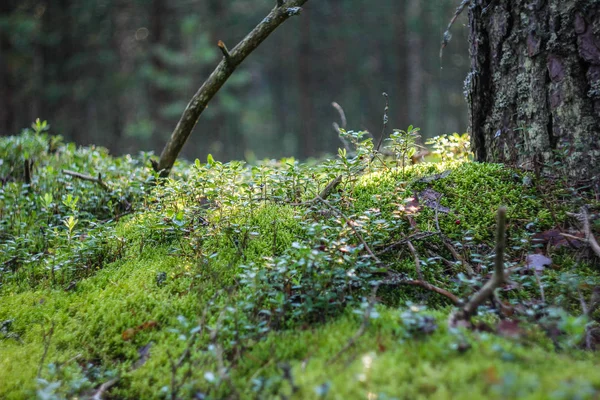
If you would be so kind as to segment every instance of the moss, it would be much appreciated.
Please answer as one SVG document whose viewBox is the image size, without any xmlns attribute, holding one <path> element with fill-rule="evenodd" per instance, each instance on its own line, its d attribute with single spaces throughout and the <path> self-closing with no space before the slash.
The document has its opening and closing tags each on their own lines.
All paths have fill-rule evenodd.
<svg viewBox="0 0 600 400">
<path fill-rule="evenodd" d="M 42 378 L 63 382 L 59 393 L 68 398 L 71 384 L 84 378 L 91 389 L 118 373 L 120 382 L 110 391 L 113 398 L 165 398 L 171 379 L 171 362 L 183 353 L 190 330 L 206 308 L 211 310 L 205 327 L 210 333 L 221 322 L 220 340 L 228 363 L 231 380 L 242 398 L 266 398 L 292 393 L 290 382 L 283 377 L 282 363 L 289 363 L 296 388 L 293 398 L 317 398 L 316 388 L 328 383 L 331 398 L 464 398 L 546 398 L 578 388 L 600 391 L 600 380 L 593 368 L 599 357 L 574 350 L 560 354 L 537 327 L 526 328 L 520 339 L 508 339 L 491 334 L 448 331 L 445 324 L 450 310 L 445 299 L 417 288 L 382 289 L 379 295 L 386 299 L 365 334 L 334 362 L 329 362 L 358 330 L 362 317 L 351 311 L 360 306 L 360 290 L 344 296 L 332 318 L 286 320 L 268 333 L 266 313 L 276 313 L 279 297 L 292 298 L 295 290 L 288 276 L 302 282 L 310 270 L 317 285 L 330 268 L 339 268 L 343 275 L 370 265 L 359 255 L 347 255 L 356 239 L 350 229 L 327 226 L 340 252 L 319 253 L 322 236 L 309 234 L 313 223 L 343 225 L 340 221 L 324 220 L 304 207 L 248 201 L 232 185 L 228 206 L 197 207 L 194 189 L 172 181 L 163 198 L 155 198 L 146 211 L 121 220 L 111 231 L 106 251 L 119 254 L 67 290 L 43 286 L 28 289 L 8 283 L 0 291 L 0 321 L 15 320 L 0 336 L 0 399 L 32 397 L 37 387 L 35 379 L 46 345 L 49 349 L 42 366 Z M 491 241 L 496 207 L 508 205 L 512 237 L 518 237 L 526 223 L 533 222 L 542 230 L 550 225 L 550 218 L 538 193 L 522 182 L 524 176 L 500 165 L 471 163 L 421 164 L 402 172 L 391 170 L 366 175 L 345 187 L 344 196 L 351 218 L 358 220 L 374 247 L 415 231 L 403 215 L 397 213 L 406 200 L 428 187 L 442 194 L 441 205 L 452 211 L 438 215 L 442 231 L 457 241 L 469 230 L 474 242 Z M 208 333 L 198 338 L 191 356 L 190 376 L 179 394 L 186 399 L 205 392 L 218 399 L 232 394 L 229 382 L 220 382 L 215 347 Z M 428 302 L 439 328 L 431 335 L 409 329 L 398 306 L 409 301 Z M 559 296 L 569 287 L 560 275 L 576 266 L 573 258 L 555 258 L 559 270 L 547 272 L 548 295 Z M 456 274 L 435 260 L 422 266 L 424 277 L 436 285 L 455 288 Z M 409 253 L 390 255 L 384 260 L 408 275 L 414 274 L 414 261 Z M 422 205 L 414 217 L 419 230 L 435 230 L 434 211 Z M 284 270 L 283 277 L 265 274 L 257 285 L 246 279 L 250 264 L 256 268 L 253 272 Z M 298 296 L 290 305 L 296 313 L 314 298 Z M 47 364 L 60 365 L 69 375 L 53 376 Z M 424 183 L 420 177 L 447 171 L 451 174 Z M 303 270 L 294 264 L 296 255 L 306 256 L 301 262 L 313 269 Z M 221 309 L 239 317 L 218 322 Z M 596 275 L 588 268 L 578 271 L 592 279 Z M 284 275 L 293 266 L 300 276 Z M 187 373 L 187 367 L 176 373 L 179 380 Z M 150 356 L 142 363 L 141 358 L 148 347 Z M 333 292 L 337 286 L 314 289 Z M 53 325 L 53 336 L 43 338 Z M 472 347 L 462 353 L 466 342 Z M 245 337 L 235 336 L 243 329 Z"/>
<path fill-rule="evenodd" d="M 379 317 L 353 347 L 346 351 L 332 364 L 331 359 L 343 348 L 360 326 L 360 319 L 355 316 L 347 315 L 334 322 L 305 331 L 274 334 L 253 348 L 239 369 L 241 383 L 249 375 L 253 374 L 267 382 L 276 380 L 283 375 L 277 368 L 277 363 L 290 362 L 294 383 L 299 387 L 293 398 L 317 398 L 317 389 L 324 384 L 329 386 L 330 398 L 463 398 L 548 398 L 562 391 L 588 386 L 597 390 L 600 386 L 600 378 L 593 367 L 597 359 L 585 353 L 557 354 L 538 344 L 534 346 L 488 334 L 467 334 L 449 332 L 445 327 L 446 312 L 432 312 L 440 328 L 430 336 L 420 334 L 408 337 L 398 309 L 379 308 Z M 277 389 L 290 392 L 289 385 L 280 381 Z M 243 397 L 251 398 L 257 395 L 248 389 Z M 471 348 L 463 351 L 466 342 Z M 563 368 L 566 362 L 570 368 Z M 270 397 L 264 392 L 264 398 Z"/>
<path fill-rule="evenodd" d="M 18 397 L 35 389 L 35 377 L 43 349 L 42 326 L 47 332 L 54 323 L 54 334 L 51 338 L 46 362 L 63 362 L 80 353 L 84 360 L 99 360 L 120 370 L 124 369 L 138 358 L 138 348 L 151 341 L 168 345 L 166 327 L 176 325 L 178 314 L 193 319 L 199 306 L 196 294 L 188 292 L 193 276 L 176 259 L 167 255 L 166 248 L 148 249 L 143 257 L 115 263 L 107 267 L 91 278 L 80 282 L 74 291 L 46 290 L 21 293 L 3 293 L 0 309 L 0 320 L 15 319 L 10 330 L 18 335 L 24 344 L 20 344 L 17 340 L 5 340 L 1 342 L 0 361 L 0 398 L 13 393 Z M 156 273 L 164 271 L 171 275 L 164 287 L 158 287 L 156 283 Z M 137 331 L 130 340 L 124 340 L 123 333 L 131 328 Z"/>
</svg>

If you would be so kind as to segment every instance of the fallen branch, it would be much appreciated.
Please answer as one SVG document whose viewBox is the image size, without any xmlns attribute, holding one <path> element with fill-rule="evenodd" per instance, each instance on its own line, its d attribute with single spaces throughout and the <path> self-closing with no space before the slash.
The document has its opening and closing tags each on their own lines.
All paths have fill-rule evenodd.
<svg viewBox="0 0 600 400">
<path fill-rule="evenodd" d="M 330 182 L 313 201 L 316 200 L 320 199 L 324 200 L 328 198 L 336 189 L 338 187 L 342 180 L 342 175 L 338 175 L 335 179 Z"/>
<path fill-rule="evenodd" d="M 113 386 L 119 381 L 119 377 L 116 377 L 102 384 L 99 388 L 94 394 L 91 398 L 93 400 L 102 400 L 102 396 Z"/>
<path fill-rule="evenodd" d="M 446 290 L 433 285 L 426 281 L 422 280 L 414 280 L 406 277 L 401 274 L 391 271 L 388 272 L 388 277 L 381 282 L 382 285 L 392 286 L 405 285 L 418 286 L 423 288 L 437 293 L 444 296 L 450 300 L 451 300 L 454 305 L 458 306 L 462 304 L 461 300 L 456 296 L 450 292 Z"/>
<path fill-rule="evenodd" d="M 445 246 L 456 260 L 461 262 L 462 265 L 465 269 L 470 277 L 474 275 L 474 270 L 472 266 L 460 255 L 445 236 L 442 236 L 442 241 Z"/>
<path fill-rule="evenodd" d="M 97 177 L 95 177 L 79 173 L 74 171 L 62 169 L 62 173 L 69 176 L 83 180 L 88 181 L 95 183 L 99 185 L 105 190 L 110 190 L 110 188 L 108 184 L 102 180 L 102 176 L 99 172 Z"/>
<path fill-rule="evenodd" d="M 408 242 L 407 240 L 407 245 L 415 261 L 415 269 L 417 273 L 419 280 L 423 281 L 423 276 L 420 265 L 420 260 L 417 252 L 410 240 Z"/>
<path fill-rule="evenodd" d="M 162 177 L 167 177 L 170 173 L 171 169 L 181 150 L 197 123 L 200 116 L 210 101 L 237 68 L 275 29 L 289 18 L 300 13 L 301 7 L 309 0 L 290 0 L 286 2 L 278 0 L 276 5 L 266 17 L 237 45 L 230 52 L 221 41 L 218 46 L 224 55 L 223 59 L 209 77 L 193 96 L 183 113 L 170 138 L 162 152 L 158 164 L 153 166 L 155 170 Z"/>
<path fill-rule="evenodd" d="M 504 261 L 506 222 L 506 207 L 499 207 L 497 215 L 497 227 L 495 255 L 494 272 L 492 276 L 479 291 L 475 293 L 472 297 L 464 306 L 460 312 L 456 313 L 452 316 L 451 323 L 459 321 L 469 321 L 481 304 L 487 300 L 493 297 L 495 290 L 505 282 Z"/>
</svg>

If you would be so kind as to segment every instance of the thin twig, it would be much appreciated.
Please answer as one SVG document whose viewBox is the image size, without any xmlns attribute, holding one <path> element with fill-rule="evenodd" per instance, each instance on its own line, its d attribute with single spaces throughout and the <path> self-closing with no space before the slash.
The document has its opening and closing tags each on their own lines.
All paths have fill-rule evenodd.
<svg viewBox="0 0 600 400">
<path fill-rule="evenodd" d="M 450 292 L 444 289 L 438 287 L 426 281 L 422 280 L 414 280 L 406 277 L 399 273 L 392 271 L 388 271 L 388 277 L 381 282 L 382 285 L 393 286 L 401 285 L 405 285 L 418 286 L 423 288 L 437 293 L 444 296 L 450 300 L 451 300 L 454 305 L 458 306 L 462 304 L 461 300 L 456 296 Z"/>
<path fill-rule="evenodd" d="M 449 23 L 445 32 L 444 32 L 440 50 L 440 61 L 443 57 L 443 51 L 448 44 L 451 39 L 452 35 L 451 35 L 450 31 L 453 25 L 466 6 L 471 0 L 463 0 L 456 10 L 452 18 Z"/>
<path fill-rule="evenodd" d="M 177 362 L 175 362 L 168 348 L 167 353 L 171 369 L 171 399 L 176 400 L 179 390 L 185 381 L 185 376 L 179 384 L 177 381 L 177 372 L 188 359 L 191 354 L 192 348 L 196 340 L 203 332 L 209 309 L 208 305 L 210 305 L 215 298 L 222 292 L 218 290 L 207 303 L 207 307 L 204 308 L 201 318 L 198 324 L 199 329 L 189 338 L 185 350 L 177 360 Z"/>
<path fill-rule="evenodd" d="M 342 129 L 345 129 L 347 125 L 347 121 L 344 110 L 343 109 L 337 102 L 332 102 L 332 106 L 337 110 L 340 116 L 341 126 Z M 339 130 L 339 125 L 338 128 L 337 130 Z"/>
<path fill-rule="evenodd" d="M 474 274 L 474 270 L 472 266 L 460 255 L 452 245 L 449 240 L 449 239 L 444 236 L 443 235 L 442 240 L 442 241 L 445 246 L 456 260 L 461 262 L 462 266 L 464 267 L 467 272 L 468 276 L 473 276 Z"/>
<path fill-rule="evenodd" d="M 387 129 L 387 125 L 389 120 L 388 116 L 389 104 L 389 98 L 387 93 L 383 91 L 382 95 L 384 96 L 385 100 L 385 105 L 383 119 L 383 123 L 382 132 L 377 145 L 373 156 L 371 160 L 371 163 L 375 157 L 375 154 L 379 151 L 385 135 L 385 133 Z"/>
<path fill-rule="evenodd" d="M 317 197 L 317 199 L 319 198 L 324 200 L 328 198 L 336 189 L 338 187 L 342 180 L 342 175 L 338 175 L 335 179 L 330 182 Z"/>
<path fill-rule="evenodd" d="M 481 304 L 493 296 L 495 290 L 505 282 L 504 263 L 504 254 L 506 242 L 505 240 L 506 224 L 506 207 L 500 207 L 497 214 L 497 225 L 496 244 L 495 255 L 494 272 L 492 276 L 479 291 L 475 293 L 462 309 L 462 312 L 455 315 L 455 320 L 460 320 L 469 321 Z"/>
<path fill-rule="evenodd" d="M 545 297 L 545 293 L 543 284 L 539 275 L 535 267 L 534 266 L 533 271 L 537 282 L 540 289 L 540 293 L 541 299 L 543 303 L 546 303 Z"/>
<path fill-rule="evenodd" d="M 240 397 L 237 395 L 237 390 L 225 365 L 223 354 L 223 349 L 222 345 L 218 341 L 218 335 L 227 307 L 224 307 L 220 313 L 218 318 L 214 329 L 211 333 L 210 339 L 215 349 L 215 355 L 217 359 L 218 371 L 221 381 L 227 381 L 229 384 L 229 388 L 236 393 L 235 399 Z"/>
<path fill-rule="evenodd" d="M 587 209 L 586 207 L 581 207 L 581 213 L 584 231 L 587 240 L 589 244 L 592 249 L 596 254 L 596 255 L 600 257 L 600 246 L 596 240 L 596 239 L 591 231 Z"/>
<path fill-rule="evenodd" d="M 47 332 L 42 325 L 42 336 L 44 349 L 43 350 L 42 356 L 40 360 L 37 374 L 37 378 L 40 378 L 44 364 L 46 358 L 48 353 L 52 337 L 53 337 L 55 324 L 53 320 L 50 327 Z"/>
<path fill-rule="evenodd" d="M 410 241 L 415 240 L 421 240 L 438 234 L 438 232 L 420 232 L 404 238 L 400 240 L 389 245 L 382 250 L 377 253 L 380 256 L 405 244 Z"/>
<path fill-rule="evenodd" d="M 93 400 L 102 400 L 102 396 L 113 386 L 119 381 L 119 377 L 118 376 L 108 381 L 103 383 L 94 394 L 91 398 Z"/>
<path fill-rule="evenodd" d="M 410 240 L 408 241 L 407 242 L 407 246 L 409 250 L 413 256 L 415 261 L 415 267 L 419 280 L 423 281 L 424 280 L 420 265 L 420 260 L 417 252 Z"/>
<path fill-rule="evenodd" d="M 338 210 L 334 207 L 326 200 L 317 195 L 317 199 L 325 205 L 336 214 L 344 219 L 346 223 L 354 232 L 356 236 L 363 245 L 369 256 L 375 260 L 379 264 L 381 264 L 381 260 L 374 254 L 362 236 L 354 226 L 354 225 L 342 212 Z"/>
<path fill-rule="evenodd" d="M 63 174 L 77 178 L 82 180 L 89 181 L 95 183 L 99 185 L 105 190 L 110 190 L 110 189 L 109 185 L 104 182 L 100 173 L 99 172 L 97 177 L 95 177 L 79 173 L 74 171 L 63 169 L 62 172 Z"/>
</svg>

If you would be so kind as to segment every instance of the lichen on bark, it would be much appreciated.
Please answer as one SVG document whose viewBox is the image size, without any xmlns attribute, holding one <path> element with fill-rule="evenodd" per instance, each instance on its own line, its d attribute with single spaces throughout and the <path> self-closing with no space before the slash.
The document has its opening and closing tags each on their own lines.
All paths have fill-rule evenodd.
<svg viewBox="0 0 600 400">
<path fill-rule="evenodd" d="M 600 152 L 600 2 L 589 0 L 554 0 L 525 2 L 513 0 L 473 0 L 469 9 L 471 70 L 469 84 L 465 86 L 469 103 L 470 127 L 476 158 L 481 161 L 502 162 L 533 169 L 536 162 L 549 163 L 559 160 L 572 176 L 591 178 L 597 176 L 600 168 L 596 161 Z"/>
</svg>

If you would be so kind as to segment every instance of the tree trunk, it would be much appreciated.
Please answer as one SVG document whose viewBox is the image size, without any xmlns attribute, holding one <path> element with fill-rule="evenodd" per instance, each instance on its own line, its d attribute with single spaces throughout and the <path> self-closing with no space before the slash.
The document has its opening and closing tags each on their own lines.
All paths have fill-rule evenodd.
<svg viewBox="0 0 600 400">
<path fill-rule="evenodd" d="M 471 70 L 465 82 L 469 105 L 470 132 L 477 161 L 502 162 L 527 168 L 536 168 L 557 160 L 572 177 L 593 178 L 600 170 L 600 165 L 597 161 L 600 148 L 600 34 L 597 28 L 600 24 L 600 2 L 592 0 L 472 0 L 469 10 Z"/>
</svg>

